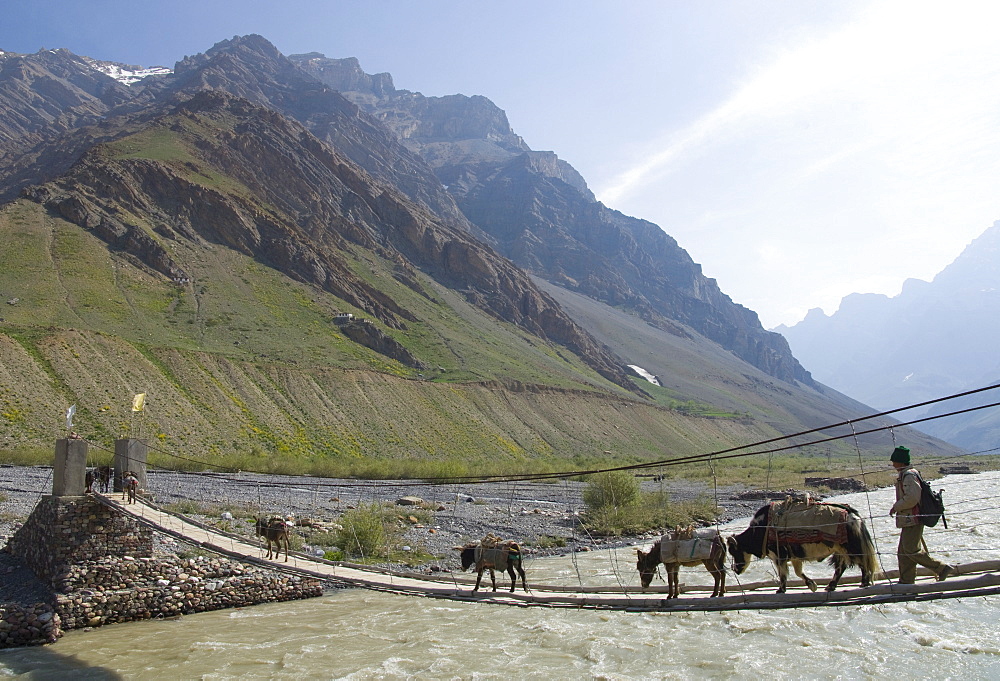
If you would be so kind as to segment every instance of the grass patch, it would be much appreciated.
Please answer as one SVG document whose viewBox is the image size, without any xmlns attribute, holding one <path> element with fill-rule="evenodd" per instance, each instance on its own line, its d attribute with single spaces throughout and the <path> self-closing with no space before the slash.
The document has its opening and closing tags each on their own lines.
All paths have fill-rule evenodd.
<svg viewBox="0 0 1000 681">
<path fill-rule="evenodd" d="M 527 543 L 531 546 L 540 549 L 562 548 L 568 545 L 566 537 L 547 535 L 542 535 Z"/>
<path fill-rule="evenodd" d="M 52 465 L 54 460 L 54 449 L 50 447 L 21 446 L 8 449 L 0 449 L 0 463 L 21 466 Z"/>
<path fill-rule="evenodd" d="M 584 525 L 591 533 L 606 536 L 617 536 L 638 533 L 656 529 L 661 530 L 681 524 L 703 524 L 713 522 L 721 511 L 706 498 L 690 502 L 672 503 L 667 495 L 659 492 L 642 492 L 638 480 L 630 473 L 624 470 L 592 475 L 583 494 L 586 509 L 582 519 Z"/>
<path fill-rule="evenodd" d="M 253 515 L 245 509 L 235 505 L 226 503 L 204 502 L 188 499 L 183 500 L 164 505 L 165 510 L 184 515 L 200 515 L 213 518 L 220 517 L 225 512 L 229 513 L 235 518 L 252 519 Z M 221 522 L 232 522 L 227 520 Z"/>
<path fill-rule="evenodd" d="M 582 523 L 592 534 L 604 536 L 617 536 L 637 534 L 653 530 L 664 531 L 672 527 L 691 524 L 702 525 L 715 522 L 721 511 L 707 496 L 694 501 L 671 502 L 668 496 L 657 493 L 641 493 L 634 504 L 622 507 L 607 507 L 599 509 L 589 509 L 583 514 Z"/>
</svg>

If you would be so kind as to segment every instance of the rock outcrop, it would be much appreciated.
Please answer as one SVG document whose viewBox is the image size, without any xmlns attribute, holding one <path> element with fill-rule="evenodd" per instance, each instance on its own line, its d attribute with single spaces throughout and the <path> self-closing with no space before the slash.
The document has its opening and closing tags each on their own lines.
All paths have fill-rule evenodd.
<svg viewBox="0 0 1000 681">
<path fill-rule="evenodd" d="M 486 241 L 528 272 L 610 305 L 627 307 L 655 326 L 682 334 L 681 324 L 728 349 L 739 358 L 784 381 L 816 387 L 809 373 L 802 368 L 781 336 L 764 330 L 754 312 L 732 302 L 673 239 L 652 223 L 628 217 L 597 202 L 578 172 L 551 152 L 533 152 L 510 127 L 504 112 L 484 97 L 429 97 L 392 87 L 391 79 L 365 75 L 356 59 L 335 60 L 313 53 L 289 58 L 383 122 L 400 137 L 401 142 L 426 160 Z"/>
</svg>

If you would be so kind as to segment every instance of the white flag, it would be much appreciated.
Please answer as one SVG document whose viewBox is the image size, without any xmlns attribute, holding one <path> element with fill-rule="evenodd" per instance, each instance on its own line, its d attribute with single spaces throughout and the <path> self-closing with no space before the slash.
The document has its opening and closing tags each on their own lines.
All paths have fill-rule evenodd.
<svg viewBox="0 0 1000 681">
<path fill-rule="evenodd" d="M 72 429 L 73 427 L 72 419 L 75 414 L 76 410 L 76 405 L 74 404 L 67 409 L 66 416 L 66 429 Z"/>
<path fill-rule="evenodd" d="M 144 408 L 146 393 L 135 394 L 132 406 L 132 412 L 142 412 Z"/>
</svg>

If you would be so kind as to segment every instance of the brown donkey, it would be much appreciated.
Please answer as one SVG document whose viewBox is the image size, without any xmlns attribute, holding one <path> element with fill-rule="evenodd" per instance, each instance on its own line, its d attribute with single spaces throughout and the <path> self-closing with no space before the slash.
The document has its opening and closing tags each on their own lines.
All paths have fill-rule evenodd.
<svg viewBox="0 0 1000 681">
<path fill-rule="evenodd" d="M 267 548 L 267 558 L 272 560 L 272 543 L 275 547 L 273 557 L 276 561 L 280 556 L 282 542 L 284 542 L 285 552 L 285 562 L 288 562 L 289 538 L 289 528 L 284 519 L 277 517 L 273 517 L 266 521 L 262 518 L 255 518 L 255 528 L 256 536 L 265 538 Z"/>
</svg>

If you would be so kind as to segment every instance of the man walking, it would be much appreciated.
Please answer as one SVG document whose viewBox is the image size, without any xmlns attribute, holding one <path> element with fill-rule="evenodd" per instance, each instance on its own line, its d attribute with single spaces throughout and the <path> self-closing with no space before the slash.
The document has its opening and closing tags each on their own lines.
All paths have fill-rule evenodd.
<svg viewBox="0 0 1000 681">
<path fill-rule="evenodd" d="M 895 448 L 891 455 L 890 460 L 898 475 L 895 485 L 896 501 L 889 511 L 890 516 L 895 516 L 896 527 L 901 529 L 897 552 L 899 575 L 898 584 L 914 584 L 916 576 L 916 569 L 918 564 L 931 569 L 935 574 L 938 581 L 944 580 L 954 572 L 955 568 L 930 556 L 923 541 L 923 524 L 920 517 L 919 503 L 921 495 L 921 485 L 918 471 L 910 464 L 910 449 L 900 446 Z"/>
</svg>

